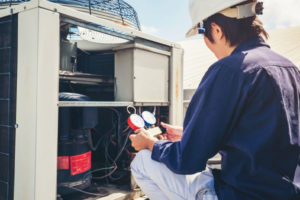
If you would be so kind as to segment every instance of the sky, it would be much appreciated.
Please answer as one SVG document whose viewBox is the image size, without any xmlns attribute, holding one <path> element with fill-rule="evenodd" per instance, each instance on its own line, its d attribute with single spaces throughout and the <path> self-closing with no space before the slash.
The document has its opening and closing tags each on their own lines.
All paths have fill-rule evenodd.
<svg viewBox="0 0 300 200">
<path fill-rule="evenodd" d="M 127 2 L 137 11 L 139 19 L 142 29 L 142 31 L 159 37 L 165 39 L 176 42 L 186 40 L 185 35 L 187 31 L 191 26 L 191 21 L 189 15 L 189 10 L 188 6 L 189 0 L 124 0 Z M 263 0 L 265 9 L 263 15 L 258 17 L 263 21 L 264 25 L 267 30 L 289 27 L 296 26 L 300 26 L 300 0 Z"/>
</svg>

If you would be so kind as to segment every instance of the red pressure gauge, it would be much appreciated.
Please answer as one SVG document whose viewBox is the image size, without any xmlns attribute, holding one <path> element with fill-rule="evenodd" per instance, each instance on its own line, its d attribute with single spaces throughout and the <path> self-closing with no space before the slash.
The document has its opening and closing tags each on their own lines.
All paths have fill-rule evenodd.
<svg viewBox="0 0 300 200">
<path fill-rule="evenodd" d="M 143 118 L 136 114 L 131 114 L 127 121 L 129 126 L 134 130 L 135 130 L 139 129 L 144 128 L 145 124 Z"/>
<path fill-rule="evenodd" d="M 128 118 L 127 122 L 130 128 L 132 128 L 134 130 L 140 129 L 145 127 L 145 123 L 142 117 L 136 114 L 136 109 L 135 107 L 130 105 L 130 106 L 127 107 L 127 111 L 129 115 L 130 114 L 129 118 Z M 129 110 L 129 109 L 133 109 L 134 113 L 133 115 Z"/>
</svg>

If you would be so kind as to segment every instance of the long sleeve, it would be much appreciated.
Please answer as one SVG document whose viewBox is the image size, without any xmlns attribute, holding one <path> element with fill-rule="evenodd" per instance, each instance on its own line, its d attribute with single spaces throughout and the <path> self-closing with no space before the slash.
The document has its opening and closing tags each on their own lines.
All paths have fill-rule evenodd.
<svg viewBox="0 0 300 200">
<path fill-rule="evenodd" d="M 191 102 L 187 111 L 184 123 L 184 130 L 182 140 L 178 142 L 163 141 L 159 141 L 155 143 L 152 154 L 152 159 L 164 163 L 172 171 L 179 174 L 191 174 L 201 171 L 205 168 L 207 160 L 215 155 L 220 149 L 223 143 L 230 134 L 231 129 L 232 129 L 243 106 L 246 98 L 245 76 L 241 70 L 223 64 L 217 63 L 211 67 L 204 77 L 191 101 Z"/>
</svg>

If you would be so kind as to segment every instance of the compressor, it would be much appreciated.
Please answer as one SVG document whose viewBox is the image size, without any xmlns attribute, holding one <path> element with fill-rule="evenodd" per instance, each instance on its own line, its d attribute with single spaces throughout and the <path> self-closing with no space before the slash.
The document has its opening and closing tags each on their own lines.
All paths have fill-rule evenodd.
<svg viewBox="0 0 300 200">
<path fill-rule="evenodd" d="M 91 150 L 88 143 L 88 135 L 92 128 L 96 126 L 98 122 L 98 112 L 97 108 L 83 107 L 85 108 L 77 107 L 64 107 L 59 109 L 58 155 L 57 166 L 57 192 L 62 195 L 71 193 L 89 187 L 91 183 Z M 80 94 L 72 93 L 59 93 L 59 101 L 90 101 L 89 97 Z"/>
</svg>

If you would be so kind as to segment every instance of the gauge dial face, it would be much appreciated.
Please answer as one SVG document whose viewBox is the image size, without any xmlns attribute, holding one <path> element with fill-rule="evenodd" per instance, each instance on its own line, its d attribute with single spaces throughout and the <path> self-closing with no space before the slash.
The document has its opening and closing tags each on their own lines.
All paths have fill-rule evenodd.
<svg viewBox="0 0 300 200">
<path fill-rule="evenodd" d="M 143 118 L 146 124 L 146 126 L 151 126 L 155 124 L 156 123 L 156 119 L 154 115 L 150 112 L 148 111 L 144 111 L 142 114 L 142 118 Z"/>
<path fill-rule="evenodd" d="M 128 120 L 128 124 L 131 128 L 135 130 L 136 129 L 143 128 L 145 125 L 145 123 L 142 117 L 136 114 L 132 114 L 132 116 L 131 114 Z"/>
</svg>

